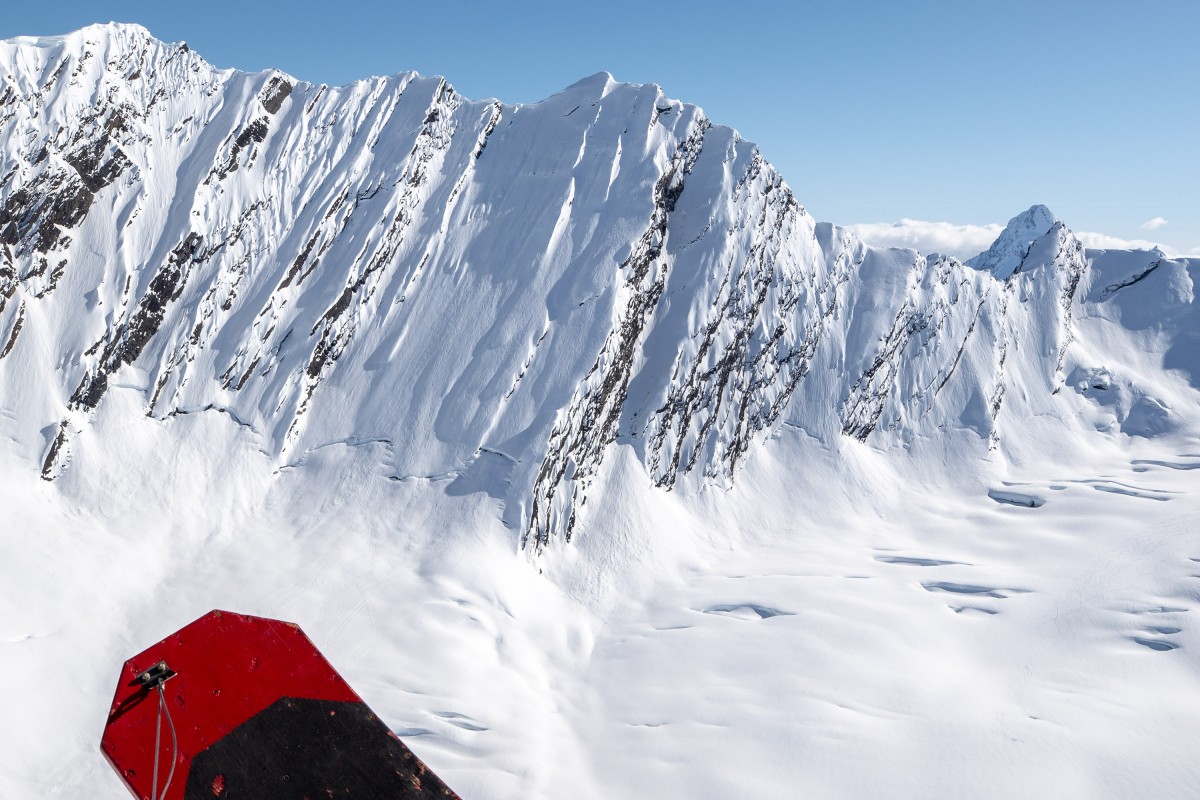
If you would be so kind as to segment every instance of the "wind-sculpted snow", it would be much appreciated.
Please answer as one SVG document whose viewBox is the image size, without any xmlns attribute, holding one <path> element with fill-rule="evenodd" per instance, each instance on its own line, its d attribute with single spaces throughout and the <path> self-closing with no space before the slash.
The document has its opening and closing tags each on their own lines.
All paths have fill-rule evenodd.
<svg viewBox="0 0 1200 800">
<path fill-rule="evenodd" d="M 256 433 L 263 456 L 286 469 L 332 443 L 384 442 L 393 477 L 456 476 L 448 491 L 482 491 L 497 498 L 515 539 L 541 550 L 557 535 L 569 540 L 613 452 L 633 453 L 655 487 L 734 483 L 744 462 L 788 424 L 829 445 L 843 435 L 885 451 L 936 438 L 958 441 L 955 452 L 982 465 L 995 457 L 1015 458 L 1044 441 L 1029 420 L 1055 421 L 1065 435 L 1152 435 L 1194 427 L 1197 381 L 1191 287 L 1197 264 L 1150 254 L 1087 251 L 1044 206 L 1017 215 L 990 250 L 969 262 L 866 247 L 843 229 L 815 222 L 753 145 L 656 89 L 593 76 L 538 104 L 520 106 L 462 98 L 445 80 L 407 73 L 334 88 L 301 83 L 279 73 L 216 70 L 183 45 L 162 45 L 138 27 L 111 24 L 53 39 L 8 41 L 0 51 L 0 385 L 26 428 L 27 458 L 48 480 L 62 476 L 113 390 L 136 391 L 145 414 L 165 425 L 179 415 L 218 410 Z M 1090 377 L 1104 374 L 1113 392 L 1100 397 Z M 1175 310 L 1142 320 L 1144 307 Z"/>
</svg>

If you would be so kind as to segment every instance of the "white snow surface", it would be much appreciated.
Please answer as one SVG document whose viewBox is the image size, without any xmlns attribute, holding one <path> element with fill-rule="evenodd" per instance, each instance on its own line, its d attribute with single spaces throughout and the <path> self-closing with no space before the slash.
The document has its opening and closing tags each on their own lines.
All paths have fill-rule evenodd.
<svg viewBox="0 0 1200 800">
<path fill-rule="evenodd" d="M 656 797 L 1125 798 L 1189 795 L 1200 780 L 1200 313 L 1194 297 L 1200 262 L 1149 251 L 1089 250 L 1043 206 L 1016 216 L 990 249 L 967 262 L 863 245 L 850 231 L 811 219 L 756 148 L 694 107 L 600 73 L 532 106 L 463 99 L 444 80 L 408 73 L 334 88 L 300 83 L 278 72 L 217 71 L 184 46 L 159 43 L 139 27 L 108 24 L 57 38 L 0 42 L 0 708 L 0 797 L 125 797 L 97 746 L 122 661 L 214 607 L 297 621 L 378 714 L 465 799 Z"/>
</svg>

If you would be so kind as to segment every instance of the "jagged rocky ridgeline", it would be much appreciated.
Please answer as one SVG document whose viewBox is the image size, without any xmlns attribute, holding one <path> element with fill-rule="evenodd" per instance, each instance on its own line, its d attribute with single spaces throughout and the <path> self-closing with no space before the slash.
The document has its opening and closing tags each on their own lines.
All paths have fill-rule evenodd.
<svg viewBox="0 0 1200 800">
<path fill-rule="evenodd" d="M 867 247 L 843 229 L 814 221 L 752 144 L 659 91 L 595 75 L 538 104 L 519 106 L 461 98 L 444 80 L 406 73 L 336 88 L 300 83 L 281 73 L 217 70 L 183 44 L 163 44 L 137 26 L 106 25 L 55 38 L 0 42 L 0 384 L 6 404 L 42 445 L 35 458 L 47 480 L 67 470 L 77 438 L 116 387 L 138 391 L 151 418 L 218 410 L 257 432 L 269 457 L 288 463 L 329 442 L 385 441 L 396 475 L 457 474 L 457 489 L 494 493 L 525 543 L 542 547 L 557 533 L 568 539 L 603 460 L 616 447 L 632 447 L 653 483 L 666 490 L 685 478 L 730 483 L 740 462 L 785 421 L 826 442 L 857 440 L 885 450 L 922 438 L 953 437 L 981 459 L 1021 442 L 1031 419 L 1052 420 L 1071 435 L 1153 436 L 1194 425 L 1200 379 L 1193 289 L 1198 262 L 1170 259 L 1160 252 L 1089 251 L 1042 206 L 1017 216 L 989 251 L 970 261 Z"/>
</svg>

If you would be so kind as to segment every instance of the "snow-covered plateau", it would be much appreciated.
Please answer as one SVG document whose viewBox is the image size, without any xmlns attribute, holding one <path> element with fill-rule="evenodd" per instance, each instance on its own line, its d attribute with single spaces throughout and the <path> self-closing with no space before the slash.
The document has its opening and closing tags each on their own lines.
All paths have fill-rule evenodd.
<svg viewBox="0 0 1200 800">
<path fill-rule="evenodd" d="M 214 607 L 297 621 L 370 705 L 465 800 L 533 798 L 1127 798 L 1191 796 L 1200 780 L 1200 263 L 1150 251 L 1089 250 L 1044 206 L 1017 215 L 989 250 L 970 260 L 867 246 L 841 227 L 815 221 L 753 144 L 651 85 L 626 85 L 600 73 L 532 106 L 465 99 L 444 80 L 406 73 L 333 87 L 212 67 L 184 44 L 163 44 L 135 25 L 100 25 L 62 37 L 0 41 L 0 798 L 127 796 L 97 748 L 122 661 Z"/>
</svg>

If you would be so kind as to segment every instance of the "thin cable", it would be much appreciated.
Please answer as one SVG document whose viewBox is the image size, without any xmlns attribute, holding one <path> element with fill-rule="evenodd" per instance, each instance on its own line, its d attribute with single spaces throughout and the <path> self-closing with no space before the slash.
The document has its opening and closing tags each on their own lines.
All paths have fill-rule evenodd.
<svg viewBox="0 0 1200 800">
<path fill-rule="evenodd" d="M 160 798 L 165 799 L 175 771 L 178 759 L 178 744 L 176 732 L 168 705 L 165 700 L 165 696 L 163 692 L 163 685 L 161 681 L 159 684 L 160 702 L 161 709 L 165 712 L 172 738 L 172 753 L 171 766 L 164 786 Z"/>
<path fill-rule="evenodd" d="M 163 706 L 162 700 L 163 696 L 163 689 L 161 681 L 158 684 L 158 689 L 160 696 L 160 702 L 156 719 L 156 732 L 154 750 L 154 755 L 152 775 L 151 800 L 158 800 L 157 791 L 161 733 L 161 725 Z"/>
<path fill-rule="evenodd" d="M 178 745 L 176 731 L 165 696 L 163 681 L 160 680 L 157 685 L 160 700 L 156 720 L 156 731 L 152 780 L 151 800 L 163 800 L 166 796 L 174 774 L 178 758 Z M 157 792 L 160 755 L 161 733 L 161 722 L 165 712 L 172 738 L 172 748 L 171 765 L 161 795 Z"/>
</svg>

